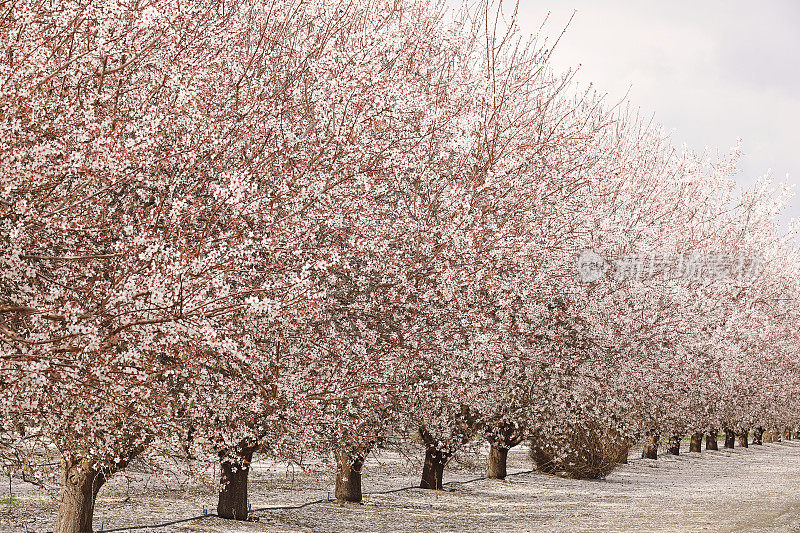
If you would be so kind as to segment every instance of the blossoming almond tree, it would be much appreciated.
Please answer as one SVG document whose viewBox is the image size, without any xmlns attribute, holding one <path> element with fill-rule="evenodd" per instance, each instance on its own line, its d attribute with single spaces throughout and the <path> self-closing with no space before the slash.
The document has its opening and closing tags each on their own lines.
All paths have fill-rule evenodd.
<svg viewBox="0 0 800 533">
<path fill-rule="evenodd" d="M 74 2 L 55 4 L 20 2 L 3 11 L 0 30 L 4 53 L 0 63 L 3 140 L 0 149 L 4 171 L 0 180 L 3 251 L 0 283 L 4 430 L 27 429 L 41 434 L 62 455 L 63 487 L 56 531 L 90 531 L 94 498 L 106 476 L 121 468 L 157 437 L 182 433 L 175 426 L 184 416 L 183 396 L 175 395 L 189 380 L 187 359 L 201 352 L 196 347 L 234 359 L 240 354 L 222 319 L 265 300 L 264 293 L 281 296 L 272 313 L 305 306 L 309 288 L 297 274 L 302 268 L 286 273 L 281 258 L 293 258 L 292 237 L 309 229 L 294 222 L 325 186 L 321 176 L 270 171 L 287 168 L 264 149 L 285 141 L 274 136 L 280 125 L 280 100 L 263 101 L 238 82 L 249 67 L 240 58 L 251 50 L 253 33 L 242 29 L 251 18 L 268 15 L 270 6 L 210 1 L 181 6 L 168 1 L 120 6 L 115 2 Z M 252 220 L 265 212 L 271 215 L 262 226 L 257 243 L 252 237 Z"/>
<path fill-rule="evenodd" d="M 439 34 L 441 15 L 426 5 L 386 5 L 383 11 L 352 6 L 345 14 L 332 9 L 330 22 L 323 18 L 309 28 L 334 26 L 328 45 L 313 58 L 318 68 L 285 93 L 299 100 L 291 105 L 306 114 L 294 118 L 298 144 L 314 157 L 294 159 L 304 173 L 313 173 L 326 179 L 315 204 L 302 207 L 302 219 L 294 222 L 306 229 L 293 240 L 296 253 L 311 260 L 304 274 L 313 284 L 317 307 L 291 319 L 266 315 L 257 303 L 231 326 L 245 326 L 238 347 L 247 360 L 276 368 L 274 387 L 254 387 L 244 395 L 278 395 L 292 399 L 278 408 L 299 435 L 308 435 L 308 447 L 334 453 L 345 476 L 337 476 L 337 497 L 360 500 L 360 487 L 338 481 L 354 479 L 372 443 L 386 427 L 387 408 L 396 398 L 396 388 L 403 386 L 402 355 L 408 355 L 402 337 L 414 330 L 416 290 L 412 286 L 427 269 L 424 253 L 429 244 L 419 242 L 432 227 L 423 219 L 431 207 L 426 201 L 439 186 L 438 195 L 453 203 L 463 197 L 464 185 L 449 174 L 434 176 L 431 161 L 443 138 L 450 145 L 458 106 L 448 101 L 449 82 L 436 67 L 450 68 L 450 46 Z M 247 432 L 235 410 L 224 414 L 217 411 L 214 418 L 227 420 L 239 432 Z M 274 417 L 274 406 L 260 398 L 251 405 L 268 407 L 263 416 Z M 264 345 L 282 343 L 280 362 Z M 256 433 L 243 440 L 249 450 L 264 437 Z M 218 401 L 209 395 L 204 401 L 211 412 Z M 281 58 L 260 58 L 255 62 L 271 65 Z M 263 377 L 258 371 L 247 378 L 256 385 Z M 246 509 L 246 499 L 238 498 L 236 509 Z M 252 232 L 264 231 L 257 217 Z M 253 430 L 264 431 L 263 424 L 249 424 Z"/>
<path fill-rule="evenodd" d="M 452 23 L 427 2 L 310 2 L 207 0 L 189 3 L 68 0 L 57 4 L 20 0 L 0 14 L 0 308 L 0 455 L 14 458 L 33 447 L 60 454 L 62 491 L 56 532 L 90 532 L 94 500 L 106 478 L 155 446 L 184 447 L 219 460 L 223 476 L 217 513 L 226 518 L 246 518 L 248 466 L 257 450 L 290 459 L 311 451 L 336 457 L 337 499 L 361 500 L 360 469 L 374 443 L 398 426 L 419 434 L 426 449 L 421 487 L 441 488 L 444 465 L 479 432 L 491 442 L 490 477 L 504 478 L 507 450 L 532 435 L 535 451 L 556 469 L 619 448 L 648 432 L 676 438 L 723 428 L 741 433 L 796 424 L 798 278 L 796 252 L 772 221 L 784 197 L 766 183 L 737 194 L 730 179 L 737 154 L 718 162 L 675 151 L 665 137 L 591 92 L 571 92 L 569 76 L 550 73 L 548 45 L 516 40 L 513 17 L 504 31 L 487 3 Z M 654 259 L 721 256 L 761 259 L 763 269 L 750 277 L 664 275 Z M 648 257 L 650 273 L 577 280 L 574 257 L 590 249 L 609 265 Z M 618 454 L 592 471 L 602 476 Z"/>
</svg>

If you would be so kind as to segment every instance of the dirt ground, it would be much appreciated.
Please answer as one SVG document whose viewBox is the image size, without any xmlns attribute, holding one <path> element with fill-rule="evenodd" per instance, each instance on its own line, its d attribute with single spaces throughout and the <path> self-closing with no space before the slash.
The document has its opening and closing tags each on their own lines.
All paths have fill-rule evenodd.
<svg viewBox="0 0 800 533">
<path fill-rule="evenodd" d="M 366 494 L 363 504 L 342 505 L 325 501 L 333 491 L 331 475 L 324 472 L 307 472 L 266 462 L 257 463 L 251 476 L 250 497 L 255 521 L 235 523 L 211 517 L 158 527 L 146 527 L 203 514 L 204 507 L 210 514 L 215 508 L 215 488 L 212 483 L 199 484 L 134 472 L 111 479 L 100 493 L 95 514 L 95 528 L 107 532 L 138 525 L 136 531 L 241 533 L 272 532 L 325 532 L 602 531 L 800 531 L 800 440 L 713 452 L 689 453 L 679 456 L 662 456 L 657 461 L 638 459 L 634 450 L 631 461 L 600 481 L 570 480 L 534 472 L 524 447 L 513 450 L 508 462 L 511 475 L 505 482 L 481 479 L 484 456 L 452 465 L 445 473 L 446 491 L 436 492 L 415 489 L 420 471 L 419 462 L 396 452 L 383 451 L 369 458 L 364 470 L 363 487 Z M 0 487 L 0 531 L 39 533 L 51 530 L 57 504 L 53 495 L 18 480 L 12 480 L 13 499 L 8 499 L 8 479 Z M 257 510 L 266 507 L 297 506 L 316 501 L 299 509 Z"/>
</svg>

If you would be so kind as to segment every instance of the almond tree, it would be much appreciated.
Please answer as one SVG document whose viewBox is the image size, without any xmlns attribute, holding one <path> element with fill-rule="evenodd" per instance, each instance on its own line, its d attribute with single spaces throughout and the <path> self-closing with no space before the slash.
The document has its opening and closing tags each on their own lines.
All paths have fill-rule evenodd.
<svg viewBox="0 0 800 533">
<path fill-rule="evenodd" d="M 263 303 L 266 290 L 278 295 L 275 314 L 305 306 L 309 286 L 293 272 L 285 274 L 281 258 L 292 257 L 292 236 L 308 229 L 293 223 L 324 186 L 318 177 L 271 172 L 288 167 L 273 158 L 280 113 L 264 114 L 276 101 L 262 102 L 237 81 L 249 66 L 239 61 L 252 44 L 247 20 L 268 13 L 270 7 L 211 1 L 182 6 L 167 2 L 129 5 L 76 1 L 55 5 L 20 1 L 4 11 L 0 20 L 3 139 L 0 149 L 4 171 L 0 179 L 2 239 L 0 286 L 3 429 L 38 433 L 61 453 L 63 486 L 56 531 L 90 531 L 94 497 L 107 476 L 120 469 L 158 437 L 184 433 L 178 425 L 186 414 L 179 394 L 191 376 L 186 359 L 200 353 L 215 353 L 234 360 L 240 353 L 222 318 Z M 271 212 L 255 242 L 251 227 L 255 215 Z M 267 260 L 253 265 L 255 247 Z M 241 275 L 246 268 L 258 270 L 259 275 Z"/>
</svg>

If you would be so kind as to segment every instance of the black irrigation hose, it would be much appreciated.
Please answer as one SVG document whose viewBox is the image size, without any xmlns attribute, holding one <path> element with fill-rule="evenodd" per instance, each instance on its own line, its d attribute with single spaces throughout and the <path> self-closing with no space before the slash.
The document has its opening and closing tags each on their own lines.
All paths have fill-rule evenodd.
<svg viewBox="0 0 800 533">
<path fill-rule="evenodd" d="M 290 510 L 303 508 L 314 504 L 327 503 L 325 499 L 318 500 L 307 502 L 301 505 L 295 506 L 268 507 L 255 509 L 251 510 L 249 514 L 263 511 L 276 510 Z M 406 491 L 415 489 L 420 487 L 410 487 L 406 486 L 395 489 L 390 489 L 382 491 L 364 492 L 364 496 L 384 495 Z M 479 478 L 476 478 L 463 481 L 449 481 L 442 484 L 444 485 L 460 485 L 467 484 L 486 479 L 484 475 Z M 536 470 L 528 470 L 511 473 L 506 476 L 507 477 L 537 472 Z"/>
<path fill-rule="evenodd" d="M 219 516 L 215 513 L 210 513 L 206 514 L 191 517 L 153 525 L 132 526 L 103 530 L 103 533 L 109 532 L 134 531 L 134 530 L 151 529 L 159 528 L 177 524 L 215 516 Z"/>
<path fill-rule="evenodd" d="M 215 512 L 205 514 L 158 524 L 151 525 L 133 526 L 103 530 L 103 533 L 114 533 L 118 532 L 160 528 L 201 519 L 218 516 Z M 269 511 L 288 510 L 298 510 L 313 505 L 324 503 L 330 500 L 323 499 L 319 499 L 292 506 L 276 506 L 253 509 L 248 512 L 248 517 L 254 513 Z M 365 493 L 365 496 L 391 494 L 411 490 L 419 487 L 402 487 L 395 489 L 391 489 L 383 491 L 377 491 Z M 480 477 L 462 481 L 449 481 L 442 484 L 444 485 L 462 485 L 471 483 L 486 479 L 484 475 Z M 536 473 L 538 470 L 526 470 L 507 474 L 507 477 Z M 637 458 L 629 459 L 630 462 L 638 462 L 645 459 Z M 782 441 L 774 444 L 787 445 L 789 444 Z M 30 530 L 26 528 L 26 533 L 36 533 Z M 736 453 L 729 449 L 725 449 L 732 453 Z M 51 530 L 45 533 L 53 533 Z"/>
<path fill-rule="evenodd" d="M 171 521 L 157 524 L 134 526 L 120 527 L 122 528 L 103 529 L 103 533 L 114 533 L 118 532 L 160 528 L 211 517 L 218 517 L 217 513 L 207 513 L 205 514 Z M 248 512 L 248 517 L 255 513 L 259 512 L 285 510 L 296 510 L 317 504 L 325 503 L 329 500 L 323 499 L 319 499 L 292 506 L 276 506 L 259 508 L 253 509 Z M 410 490 L 418 487 L 400 487 L 402 488 L 365 493 L 366 496 L 387 494 Z M 481 477 L 465 481 L 451 481 L 443 484 L 462 484 L 471 483 L 485 478 Z M 515 475 L 523 473 L 534 472 L 532 471 L 528 471 L 509 474 L 510 475 Z M 26 529 L 26 533 L 35 533 L 33 531 Z M 53 533 L 51 530 L 45 533 Z"/>
<path fill-rule="evenodd" d="M 206 518 L 215 517 L 219 516 L 214 512 L 157 524 L 121 527 L 121 528 L 104 529 L 102 533 L 115 533 L 119 532 L 161 528 Z M 255 513 L 268 511 L 291 510 L 298 510 L 309 506 L 328 502 L 325 498 L 317 500 L 309 501 L 302 504 L 290 506 L 276 506 L 259 508 L 253 509 L 248 512 L 248 517 Z M 391 489 L 383 491 L 377 491 L 365 493 L 365 496 L 391 494 L 414 489 L 419 487 L 402 487 L 395 489 Z M 444 485 L 463 485 L 486 479 L 484 475 L 480 477 L 462 481 L 449 481 L 442 484 Z M 534 470 L 528 470 L 508 474 L 507 477 L 537 472 Z M 34 532 L 27 530 L 30 533 Z"/>
<path fill-rule="evenodd" d="M 107 529 L 102 529 L 103 533 L 152 529 L 170 526 L 171 525 L 188 522 L 218 515 L 215 513 L 209 513 L 207 514 L 199 515 L 187 518 L 175 520 L 168 522 L 151 525 L 131 526 L 119 528 Z M 36 533 L 26 527 L 25 527 L 25 533 Z M 48 531 L 44 533 L 55 533 L 52 531 Z"/>
<path fill-rule="evenodd" d="M 253 513 L 257 512 L 279 510 L 292 510 L 301 509 L 309 506 L 326 502 L 326 499 L 320 499 L 318 500 L 310 501 L 305 503 L 293 506 L 278 506 L 268 507 L 253 509 L 248 512 L 248 517 Z"/>
</svg>

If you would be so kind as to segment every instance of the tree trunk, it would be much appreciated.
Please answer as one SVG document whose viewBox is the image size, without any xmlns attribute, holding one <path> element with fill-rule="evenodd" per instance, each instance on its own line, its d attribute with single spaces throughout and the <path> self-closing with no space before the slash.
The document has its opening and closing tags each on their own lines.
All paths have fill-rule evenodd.
<svg viewBox="0 0 800 533">
<path fill-rule="evenodd" d="M 754 430 L 753 435 L 752 444 L 757 445 L 762 445 L 762 439 L 764 432 L 764 431 L 763 427 L 759 426 Z"/>
<path fill-rule="evenodd" d="M 725 436 L 725 440 L 724 447 L 728 449 L 733 449 L 735 445 L 736 435 L 732 429 L 728 428 L 724 428 Z"/>
<path fill-rule="evenodd" d="M 335 490 L 335 498 L 341 502 L 362 502 L 361 469 L 365 461 L 360 458 L 353 458 L 348 451 L 341 450 L 336 454 L 337 460 L 337 472 Z"/>
<path fill-rule="evenodd" d="M 642 459 L 651 459 L 655 460 L 658 456 L 657 449 L 658 451 L 659 435 L 656 433 L 647 435 L 644 446 L 642 454 Z"/>
<path fill-rule="evenodd" d="M 673 435 L 669 440 L 668 449 L 668 453 L 672 455 L 676 455 L 676 456 L 680 455 L 680 443 L 681 435 Z"/>
<path fill-rule="evenodd" d="M 225 519 L 246 520 L 248 515 L 248 476 L 255 447 L 241 447 L 235 455 L 230 456 L 225 452 L 220 452 L 221 484 L 218 499 L 217 512 L 218 516 Z"/>
<path fill-rule="evenodd" d="M 54 529 L 54 533 L 93 533 L 92 525 L 93 513 L 97 494 L 105 481 L 105 476 L 93 468 L 87 459 L 62 459 L 61 465 L 62 471 L 62 488 L 60 494 L 60 500 Z"/>
<path fill-rule="evenodd" d="M 504 480 L 507 475 L 507 458 L 510 449 L 518 445 L 524 440 L 525 432 L 522 426 L 515 424 L 502 424 L 500 425 L 491 427 L 486 437 L 490 445 L 490 449 L 487 467 L 486 477 L 490 479 Z"/>
<path fill-rule="evenodd" d="M 718 449 L 718 444 L 717 439 L 718 437 L 716 428 L 713 428 L 706 436 L 706 450 L 717 451 Z"/>
<path fill-rule="evenodd" d="M 492 479 L 505 480 L 507 473 L 507 458 L 509 450 L 507 446 L 495 443 L 492 443 L 490 449 L 486 477 Z"/>
<path fill-rule="evenodd" d="M 785 428 L 783 432 L 782 438 L 785 440 L 791 440 L 792 436 L 792 432 L 791 429 L 787 428 Z"/>
<path fill-rule="evenodd" d="M 420 488 L 425 489 L 442 490 L 443 471 L 446 464 L 450 457 L 450 454 L 439 450 L 434 447 L 427 447 L 426 452 L 421 481 Z"/>
<path fill-rule="evenodd" d="M 739 438 L 739 446 L 747 448 L 748 446 L 749 431 L 745 430 L 745 431 L 740 432 L 738 436 Z"/>
<path fill-rule="evenodd" d="M 694 452 L 699 453 L 702 451 L 702 442 L 703 432 L 695 432 L 691 435 L 690 448 L 690 452 Z"/>
</svg>

